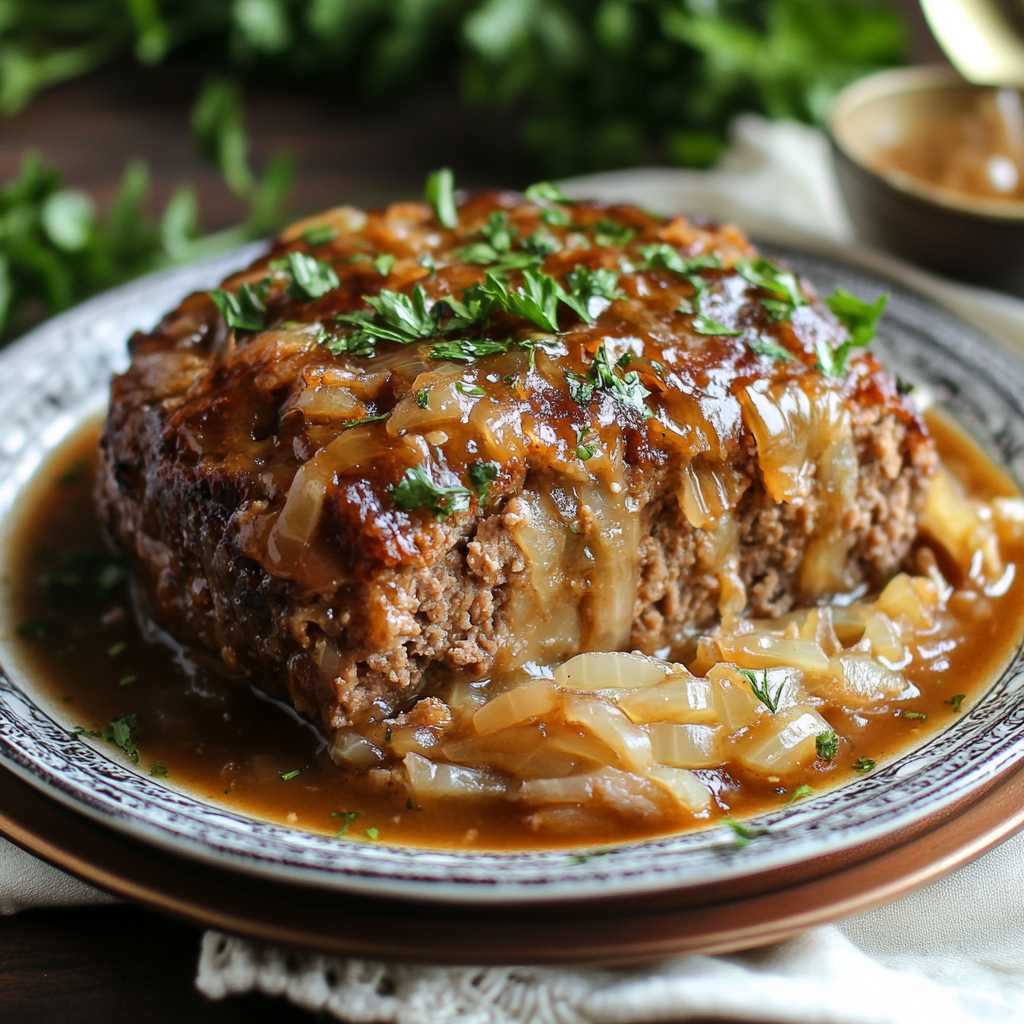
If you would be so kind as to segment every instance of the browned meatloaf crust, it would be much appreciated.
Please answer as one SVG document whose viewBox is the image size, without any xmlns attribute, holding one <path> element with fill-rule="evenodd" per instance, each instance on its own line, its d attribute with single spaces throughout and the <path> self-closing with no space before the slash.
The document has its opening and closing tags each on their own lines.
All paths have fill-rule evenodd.
<svg viewBox="0 0 1024 1024">
<path fill-rule="evenodd" d="M 726 615 L 772 615 L 865 582 L 872 587 L 898 568 L 913 539 L 935 453 L 919 417 L 871 355 L 858 349 L 841 375 L 826 376 L 816 365 L 848 335 L 806 284 L 789 295 L 738 231 L 658 218 L 633 207 L 547 201 L 490 192 L 462 203 L 455 230 L 444 228 L 429 205 L 400 204 L 370 215 L 342 207 L 286 231 L 267 256 L 222 284 L 233 295 L 250 285 L 230 327 L 209 293 L 192 294 L 152 332 L 131 338 L 131 368 L 114 379 L 98 489 L 102 520 L 134 568 L 147 612 L 182 643 L 291 696 L 296 707 L 331 728 L 398 711 L 442 674 L 491 677 L 526 661 L 556 661 L 586 649 L 657 649 Z M 389 341 L 387 320 L 364 297 L 423 297 L 414 326 Z M 526 295 L 536 285 L 538 308 L 511 301 L 482 314 L 438 304 L 446 296 Z"/>
</svg>

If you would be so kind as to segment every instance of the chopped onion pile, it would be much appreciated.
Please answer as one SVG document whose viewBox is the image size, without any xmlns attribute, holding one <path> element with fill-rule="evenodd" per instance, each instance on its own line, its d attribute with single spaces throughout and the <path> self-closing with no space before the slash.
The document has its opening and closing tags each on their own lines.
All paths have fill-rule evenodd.
<svg viewBox="0 0 1024 1024">
<path fill-rule="evenodd" d="M 539 826 L 566 828 L 605 814 L 632 820 L 709 816 L 712 804 L 711 776 L 734 765 L 784 787 L 790 777 L 812 765 L 837 734 L 829 720 L 831 710 L 883 712 L 918 693 L 902 672 L 916 655 L 917 644 L 934 638 L 949 590 L 939 579 L 901 574 L 892 579 L 875 600 L 813 607 L 768 620 L 735 620 L 700 639 L 688 665 L 634 653 L 584 652 L 549 670 L 523 670 L 499 684 L 459 682 L 449 685 L 444 704 L 435 697 L 430 715 L 411 712 L 390 720 L 385 735 L 340 731 L 332 749 L 334 759 L 357 770 L 376 767 L 392 757 L 391 784 L 403 787 L 418 804 L 451 799 L 503 799 L 514 803 Z"/>
</svg>

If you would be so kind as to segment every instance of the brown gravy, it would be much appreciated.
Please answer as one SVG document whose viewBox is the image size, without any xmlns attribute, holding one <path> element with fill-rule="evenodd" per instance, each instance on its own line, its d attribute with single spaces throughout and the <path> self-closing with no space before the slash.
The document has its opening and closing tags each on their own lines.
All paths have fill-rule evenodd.
<svg viewBox="0 0 1024 1024">
<path fill-rule="evenodd" d="M 91 499 L 98 424 L 92 423 L 67 442 L 38 473 L 24 494 L 19 523 L 11 539 L 6 583 L 8 615 L 18 656 L 60 720 L 96 732 L 120 715 L 135 714 L 139 771 L 157 775 L 204 800 L 259 818 L 355 840 L 429 847 L 508 849 L 601 845 L 694 826 L 693 820 L 657 828 L 624 821 L 586 832 L 534 831 L 528 812 L 512 802 L 471 803 L 452 801 L 420 809 L 404 793 L 372 792 L 365 780 L 333 764 L 315 729 L 247 683 L 224 679 L 203 668 L 188 671 L 167 645 L 145 637 L 134 619 L 124 569 L 106 553 Z M 909 666 L 907 676 L 922 691 L 911 707 L 921 718 L 908 718 L 887 708 L 831 722 L 845 745 L 833 765 L 817 760 L 784 788 L 733 767 L 697 772 L 716 794 L 710 815 L 697 825 L 756 813 L 857 778 L 854 763 L 865 757 L 881 764 L 944 728 L 974 703 L 1018 642 L 1024 622 L 1024 542 L 1004 537 L 1003 556 L 1016 570 L 1010 586 L 998 596 L 957 594 L 950 601 L 956 625 L 935 643 L 932 657 Z M 946 466 L 972 496 L 985 500 L 1019 495 L 1010 480 L 946 419 L 932 414 L 928 423 Z M 118 747 L 84 737 L 120 758 Z"/>
</svg>

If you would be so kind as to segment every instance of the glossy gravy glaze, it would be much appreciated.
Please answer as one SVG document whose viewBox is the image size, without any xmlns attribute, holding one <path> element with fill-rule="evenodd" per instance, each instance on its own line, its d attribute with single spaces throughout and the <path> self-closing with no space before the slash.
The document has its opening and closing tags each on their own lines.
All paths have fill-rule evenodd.
<svg viewBox="0 0 1024 1024">
<path fill-rule="evenodd" d="M 786 777 L 786 786 L 734 764 L 695 772 L 714 795 L 708 811 L 653 823 L 597 815 L 583 827 L 558 828 L 558 814 L 546 821 L 521 804 L 510 801 L 440 801 L 421 807 L 399 788 L 375 787 L 372 778 L 347 771 L 333 762 L 319 733 L 290 709 L 263 696 L 256 687 L 220 676 L 208 666 L 196 666 L 136 623 L 124 567 L 108 555 L 96 524 L 92 496 L 98 424 L 91 424 L 60 449 L 26 490 L 19 522 L 11 537 L 6 584 L 11 640 L 22 665 L 65 722 L 114 757 L 137 758 L 138 769 L 212 802 L 249 815 L 348 840 L 469 849 L 515 849 L 602 845 L 751 815 L 847 782 L 932 735 L 969 710 L 1018 643 L 1024 617 L 1024 547 L 1019 530 L 1000 530 L 1000 545 L 1007 570 L 996 585 L 958 588 L 949 599 L 942 633 L 903 671 L 921 694 L 895 708 L 886 704 L 861 713 L 829 714 L 840 742 L 832 763 L 820 759 Z M 930 415 L 929 424 L 945 466 L 971 497 L 985 500 L 1018 495 L 1010 480 L 942 416 Z"/>
</svg>

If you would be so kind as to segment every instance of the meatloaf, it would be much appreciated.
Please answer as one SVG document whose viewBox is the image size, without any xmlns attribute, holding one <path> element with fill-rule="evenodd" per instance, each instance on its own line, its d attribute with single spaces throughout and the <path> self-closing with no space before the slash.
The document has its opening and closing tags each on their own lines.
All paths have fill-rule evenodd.
<svg viewBox="0 0 1024 1024">
<path fill-rule="evenodd" d="M 344 206 L 292 226 L 263 257 L 210 292 L 192 294 L 154 329 L 130 338 L 131 366 L 113 381 L 97 491 L 102 521 L 134 571 L 143 608 L 165 631 L 227 673 L 253 678 L 329 730 L 400 713 L 441 679 L 497 677 L 527 663 L 550 664 L 586 650 L 663 650 L 726 618 L 773 615 L 888 578 L 909 552 L 936 456 L 920 417 L 865 345 L 880 308 L 840 292 L 827 303 L 785 269 L 759 256 L 738 229 L 663 218 L 632 206 L 569 201 L 550 186 L 425 203 L 400 203 L 369 214 Z"/>
</svg>

